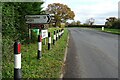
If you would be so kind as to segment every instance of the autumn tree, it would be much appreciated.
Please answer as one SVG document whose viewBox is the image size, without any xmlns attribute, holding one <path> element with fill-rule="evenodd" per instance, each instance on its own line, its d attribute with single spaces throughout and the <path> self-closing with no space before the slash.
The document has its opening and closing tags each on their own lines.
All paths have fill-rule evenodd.
<svg viewBox="0 0 120 80">
<path fill-rule="evenodd" d="M 74 12 L 66 5 L 58 3 L 52 3 L 54 4 L 49 4 L 46 10 L 49 14 L 53 14 L 54 16 L 55 27 L 56 26 L 60 26 L 60 23 L 63 22 L 65 23 L 67 20 L 73 20 L 75 16 Z"/>
</svg>

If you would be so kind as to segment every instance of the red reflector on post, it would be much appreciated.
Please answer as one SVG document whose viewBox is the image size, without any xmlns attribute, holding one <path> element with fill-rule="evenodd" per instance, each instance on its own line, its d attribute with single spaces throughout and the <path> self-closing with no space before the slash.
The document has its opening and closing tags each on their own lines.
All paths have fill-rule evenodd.
<svg viewBox="0 0 120 80">
<path fill-rule="evenodd" d="M 19 42 L 18 47 L 18 52 L 20 55 L 21 46 Z"/>
</svg>

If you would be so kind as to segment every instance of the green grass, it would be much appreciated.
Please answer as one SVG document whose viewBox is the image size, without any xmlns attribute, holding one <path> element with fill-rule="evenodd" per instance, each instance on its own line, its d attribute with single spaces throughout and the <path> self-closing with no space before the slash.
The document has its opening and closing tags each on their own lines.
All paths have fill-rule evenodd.
<svg viewBox="0 0 120 80">
<path fill-rule="evenodd" d="M 64 34 L 56 43 L 56 45 L 51 45 L 51 50 L 47 50 L 47 44 L 42 46 L 42 58 L 39 60 L 37 60 L 37 53 L 38 45 L 37 41 L 34 45 L 33 43 L 27 45 L 23 45 L 21 46 L 22 62 L 22 78 L 59 78 L 59 77 L 61 73 L 61 68 L 63 64 L 63 61 L 65 49 L 66 48 L 68 32 L 67 29 L 65 29 Z M 7 55 L 12 54 L 11 58 L 8 58 L 4 56 L 3 62 L 2 65 L 3 69 L 2 70 L 2 77 L 5 78 L 13 78 L 14 74 L 14 54 L 12 53 L 7 53 L 9 54 Z M 53 34 L 53 33 L 56 28 L 53 28 L 48 30 L 52 33 L 51 36 L 52 38 Z M 46 40 L 47 42 L 48 44 L 48 39 Z"/>
<path fill-rule="evenodd" d="M 114 29 L 104 28 L 104 31 L 102 32 L 106 32 L 114 34 L 120 34 L 120 29 Z M 102 31 L 102 29 L 100 28 L 94 28 L 97 30 Z"/>
</svg>

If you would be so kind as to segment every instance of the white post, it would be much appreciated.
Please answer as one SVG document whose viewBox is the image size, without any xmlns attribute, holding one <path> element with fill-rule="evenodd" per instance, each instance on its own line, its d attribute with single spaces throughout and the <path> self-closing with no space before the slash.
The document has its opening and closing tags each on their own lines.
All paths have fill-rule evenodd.
<svg viewBox="0 0 120 80">
<path fill-rule="evenodd" d="M 102 32 L 104 29 L 104 27 L 102 27 Z"/>
</svg>

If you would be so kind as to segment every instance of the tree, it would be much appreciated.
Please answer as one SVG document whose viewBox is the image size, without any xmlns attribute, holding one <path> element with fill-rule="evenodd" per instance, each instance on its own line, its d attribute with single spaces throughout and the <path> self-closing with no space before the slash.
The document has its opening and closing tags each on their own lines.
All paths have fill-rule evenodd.
<svg viewBox="0 0 120 80">
<path fill-rule="evenodd" d="M 116 23 L 118 19 L 115 17 L 110 17 L 106 19 L 107 21 L 106 20 L 105 24 L 108 28 L 112 28 L 114 23 Z"/>
<path fill-rule="evenodd" d="M 44 10 L 43 12 L 41 5 L 42 7 L 43 2 L 24 2 L 26 3 L 20 2 L 15 3 L 17 2 L 8 3 L 10 2 L 4 2 L 6 3 L 2 3 L 2 25 L 3 23 L 2 28 L 2 30 L 3 38 L 7 36 L 8 36 L 12 38 L 14 36 L 16 36 L 12 39 L 17 40 L 18 38 L 21 42 L 25 42 L 23 41 L 27 38 L 28 34 L 27 36 L 28 32 L 28 27 L 25 22 L 26 22 L 25 17 L 25 15 L 40 14 L 44 13 Z"/>
<path fill-rule="evenodd" d="M 79 26 L 81 22 L 79 20 L 77 21 L 73 21 L 69 24 L 72 25 Z"/>
<path fill-rule="evenodd" d="M 76 24 L 79 25 L 82 23 L 79 21 L 77 21 Z"/>
<path fill-rule="evenodd" d="M 54 16 L 55 26 L 60 26 L 61 21 L 62 22 L 65 22 L 70 19 L 71 20 L 73 20 L 75 16 L 74 12 L 72 11 L 71 10 L 68 6 L 63 4 L 57 3 L 52 3 L 54 4 L 49 4 L 46 10 L 49 14 L 53 14 Z"/>
<path fill-rule="evenodd" d="M 120 29 L 120 19 L 118 19 L 114 22 L 113 23 L 113 28 Z"/>
<path fill-rule="evenodd" d="M 76 23 L 77 22 L 73 21 L 72 20 L 71 25 L 76 25 Z"/>
<path fill-rule="evenodd" d="M 94 18 L 91 18 L 87 19 L 85 24 L 91 25 L 92 26 L 94 24 L 95 20 Z"/>
<path fill-rule="evenodd" d="M 89 24 L 92 26 L 94 24 L 95 20 L 96 19 L 90 18 L 89 20 Z"/>
</svg>

